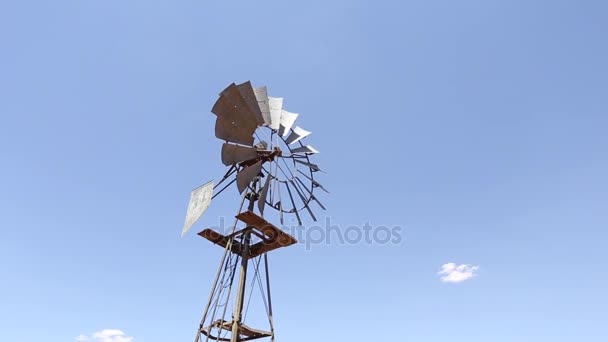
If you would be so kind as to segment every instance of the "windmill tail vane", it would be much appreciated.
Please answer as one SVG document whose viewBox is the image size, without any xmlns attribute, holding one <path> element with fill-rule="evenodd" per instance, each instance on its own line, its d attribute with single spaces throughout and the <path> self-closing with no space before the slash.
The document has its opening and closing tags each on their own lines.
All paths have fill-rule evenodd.
<svg viewBox="0 0 608 342">
<path fill-rule="evenodd" d="M 284 224 L 285 216 L 291 215 L 302 226 L 301 213 L 305 212 L 316 222 L 312 203 L 325 211 L 324 206 L 317 197 L 318 190 L 328 191 L 314 178 L 321 169 L 310 160 L 319 151 L 302 141 L 312 133 L 294 125 L 299 114 L 283 109 L 284 98 L 269 96 L 266 87 L 253 87 L 249 81 L 238 85 L 233 83 L 221 92 L 211 111 L 216 116 L 215 136 L 224 142 L 221 149 L 221 161 L 228 169 L 222 178 L 216 183 L 209 181 L 191 192 L 185 221 L 181 235 L 185 235 L 208 208 L 214 198 L 235 183 L 242 198 L 231 231 L 226 235 L 209 228 L 202 230 L 198 235 L 225 249 L 196 335 L 195 342 L 204 340 L 237 342 L 266 338 L 275 341 L 270 283 L 268 252 L 295 244 L 296 239 L 269 222 L 264 215 L 267 206 L 276 212 L 280 223 Z M 252 302 L 261 300 L 262 312 L 267 320 L 267 327 L 261 329 L 248 326 L 246 320 Z M 255 297 L 253 287 L 258 287 L 260 295 Z M 251 290 L 246 290 L 248 278 L 251 282 Z"/>
</svg>

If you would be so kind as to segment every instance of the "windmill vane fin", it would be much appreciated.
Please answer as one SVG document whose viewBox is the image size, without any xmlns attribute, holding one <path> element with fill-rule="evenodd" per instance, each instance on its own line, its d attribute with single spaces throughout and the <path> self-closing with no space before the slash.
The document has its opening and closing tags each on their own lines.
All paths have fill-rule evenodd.
<svg viewBox="0 0 608 342">
<path fill-rule="evenodd" d="M 209 207 L 213 195 L 214 185 L 213 181 L 209 181 L 203 185 L 193 190 L 191 193 L 184 225 L 181 234 L 182 238 L 191 228 L 207 209 Z"/>
</svg>

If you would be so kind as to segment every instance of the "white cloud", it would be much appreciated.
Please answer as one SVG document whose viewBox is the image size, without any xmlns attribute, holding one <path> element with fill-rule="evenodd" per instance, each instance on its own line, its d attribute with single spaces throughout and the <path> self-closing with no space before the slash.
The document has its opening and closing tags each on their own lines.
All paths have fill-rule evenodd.
<svg viewBox="0 0 608 342">
<path fill-rule="evenodd" d="M 100 331 L 96 332 L 89 336 L 82 334 L 76 337 L 75 336 L 75 340 L 79 342 L 132 342 L 133 338 L 126 335 L 123 331 L 116 329 L 105 329 Z"/>
<path fill-rule="evenodd" d="M 465 264 L 458 265 L 455 263 L 447 263 L 443 265 L 442 264 L 441 269 L 438 273 L 442 282 L 457 283 L 462 282 L 475 276 L 480 266 L 476 266 Z"/>
</svg>

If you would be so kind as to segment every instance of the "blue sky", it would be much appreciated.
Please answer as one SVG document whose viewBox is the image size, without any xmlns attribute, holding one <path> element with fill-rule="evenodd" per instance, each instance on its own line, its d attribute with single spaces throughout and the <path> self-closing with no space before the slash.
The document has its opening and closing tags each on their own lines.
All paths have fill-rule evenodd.
<svg viewBox="0 0 608 342">
<path fill-rule="evenodd" d="M 608 86 L 607 3 L 603 1 L 305 1 L 224 1 L 86 0 L 45 1 L 23 0 L 0 3 L 0 340 L 65 342 L 106 329 L 120 329 L 135 342 L 189 341 L 193 338 L 222 251 L 193 234 L 179 240 L 190 189 L 223 174 L 219 158 L 220 142 L 213 137 L 214 117 L 209 111 L 219 91 L 232 82 L 251 80 L 257 85 L 268 85 L 272 94 L 284 96 L 287 109 L 301 113 L 298 124 L 314 132 L 309 141 L 322 152 L 314 159 L 328 172 L 319 178 L 332 193 L 322 198 L 333 223 L 344 227 L 366 224 L 403 227 L 403 241 L 398 244 L 318 244 L 307 250 L 301 245 L 272 253 L 273 298 L 278 341 L 350 340 L 459 341 L 607 341 L 608 274 L 605 269 L 608 216 Z M 215 202 L 194 230 L 216 224 L 219 216 L 233 215 L 238 196 L 234 190 Z M 478 266 L 476 276 L 459 283 L 442 282 L 438 273 L 446 262 Z"/>
</svg>

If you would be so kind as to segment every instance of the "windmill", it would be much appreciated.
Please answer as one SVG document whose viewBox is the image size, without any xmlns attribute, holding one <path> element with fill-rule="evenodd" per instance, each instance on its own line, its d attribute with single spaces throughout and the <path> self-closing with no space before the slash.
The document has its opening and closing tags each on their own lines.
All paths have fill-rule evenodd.
<svg viewBox="0 0 608 342">
<path fill-rule="evenodd" d="M 224 251 L 201 322 L 197 330 L 195 342 L 214 340 L 235 342 L 266 338 L 274 341 L 274 329 L 267 253 L 278 248 L 290 246 L 297 242 L 295 238 L 275 226 L 264 218 L 265 209 L 270 208 L 277 212 L 282 226 L 286 216 L 291 215 L 302 226 L 302 213 L 306 212 L 316 222 L 311 203 L 326 210 L 316 196 L 317 189 L 327 192 L 314 177 L 321 169 L 310 161 L 310 157 L 319 152 L 302 141 L 312 133 L 294 125 L 299 114 L 283 110 L 283 98 L 269 97 L 266 87 L 253 88 L 249 81 L 238 85 L 232 84 L 222 91 L 211 111 L 216 115 L 215 136 L 224 141 L 221 151 L 221 161 L 229 169 L 216 185 L 211 181 L 193 190 L 191 194 L 182 235 L 188 232 L 209 206 L 212 200 L 235 182 L 241 199 L 234 222 L 226 235 L 208 228 L 197 234 L 221 247 Z M 250 327 L 245 323 L 250 302 L 254 295 L 253 286 L 258 286 L 268 322 L 267 329 Z M 251 289 L 247 290 L 248 277 L 251 282 Z"/>
</svg>

